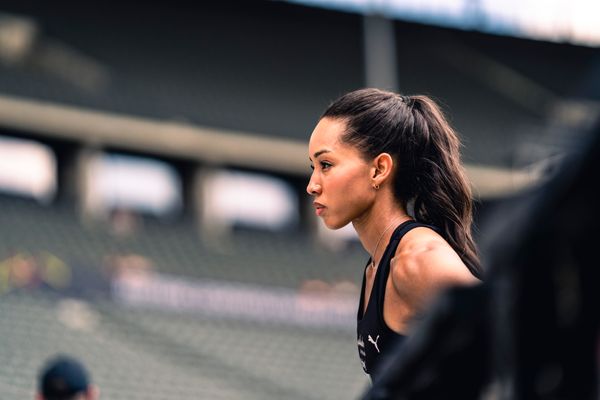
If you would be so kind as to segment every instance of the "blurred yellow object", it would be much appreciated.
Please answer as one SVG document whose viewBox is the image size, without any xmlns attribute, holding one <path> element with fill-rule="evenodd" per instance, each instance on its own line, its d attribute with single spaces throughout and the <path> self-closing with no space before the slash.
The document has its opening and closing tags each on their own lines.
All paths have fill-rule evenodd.
<svg viewBox="0 0 600 400">
<path fill-rule="evenodd" d="M 53 254 L 45 252 L 42 256 L 43 264 L 42 262 L 43 267 L 40 272 L 42 281 L 43 281 L 55 289 L 63 289 L 69 286 L 71 282 L 71 271 L 69 266 L 62 260 Z"/>
<path fill-rule="evenodd" d="M 7 293 L 16 288 L 36 288 L 42 283 L 56 290 L 61 290 L 70 286 L 72 277 L 71 270 L 69 266 L 62 260 L 53 254 L 46 252 L 42 252 L 39 256 L 25 252 L 17 252 L 17 253 L 5 259 L 0 262 L 0 295 Z"/>
</svg>

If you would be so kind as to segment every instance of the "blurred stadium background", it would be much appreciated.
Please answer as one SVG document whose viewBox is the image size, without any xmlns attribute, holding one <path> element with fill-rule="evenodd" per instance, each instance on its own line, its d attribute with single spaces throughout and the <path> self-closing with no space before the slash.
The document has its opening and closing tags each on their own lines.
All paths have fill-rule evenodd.
<svg viewBox="0 0 600 400">
<path fill-rule="evenodd" d="M 367 258 L 350 228 L 334 233 L 325 231 L 313 215 L 304 188 L 310 172 L 306 149 L 309 134 L 326 104 L 348 90 L 373 85 L 410 94 L 427 93 L 441 102 L 464 141 L 464 158 L 477 197 L 476 236 L 481 235 L 487 216 L 498 202 L 542 180 L 598 114 L 600 95 L 600 35 L 595 19 L 600 11 L 593 2 L 389 1 L 306 1 L 140 2 L 1 1 L 0 6 L 0 392 L 3 399 L 33 398 L 37 371 L 46 358 L 60 351 L 83 359 L 106 399 L 357 399 L 368 385 L 355 352 L 354 321 L 362 267 Z"/>
</svg>

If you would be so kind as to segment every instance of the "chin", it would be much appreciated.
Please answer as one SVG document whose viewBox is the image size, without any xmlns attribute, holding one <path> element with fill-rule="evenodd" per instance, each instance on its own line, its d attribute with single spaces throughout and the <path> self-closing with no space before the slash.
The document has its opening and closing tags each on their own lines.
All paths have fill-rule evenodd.
<svg viewBox="0 0 600 400">
<path fill-rule="evenodd" d="M 335 230 L 341 229 L 341 228 L 345 227 L 348 223 L 348 221 L 335 221 L 324 219 L 323 221 L 325 225 L 328 229 Z"/>
</svg>

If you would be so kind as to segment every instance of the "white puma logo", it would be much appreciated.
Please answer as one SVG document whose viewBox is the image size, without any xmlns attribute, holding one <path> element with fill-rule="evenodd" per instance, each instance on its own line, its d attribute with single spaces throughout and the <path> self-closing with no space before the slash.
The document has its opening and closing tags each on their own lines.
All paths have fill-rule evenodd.
<svg viewBox="0 0 600 400">
<path fill-rule="evenodd" d="M 377 342 L 379 338 L 379 336 L 378 334 L 375 340 L 370 336 L 372 335 L 368 335 L 368 341 L 374 345 L 378 353 L 380 353 L 380 351 L 378 347 Z"/>
</svg>

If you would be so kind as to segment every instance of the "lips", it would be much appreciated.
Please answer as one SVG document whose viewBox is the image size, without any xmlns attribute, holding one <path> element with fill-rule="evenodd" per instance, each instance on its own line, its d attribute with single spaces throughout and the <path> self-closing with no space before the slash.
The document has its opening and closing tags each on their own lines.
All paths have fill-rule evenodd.
<svg viewBox="0 0 600 400">
<path fill-rule="evenodd" d="M 313 204 L 315 208 L 316 215 L 319 216 L 322 214 L 326 207 L 323 205 L 317 202 L 313 202 Z"/>
</svg>

